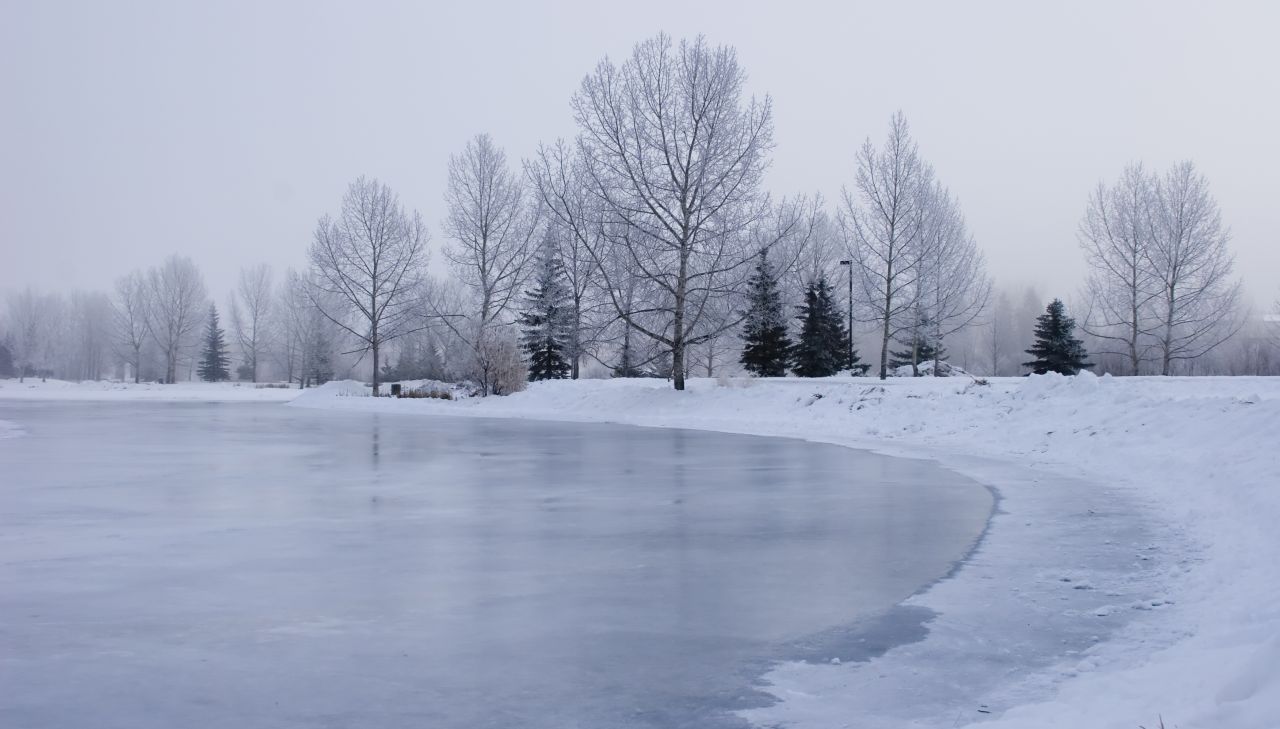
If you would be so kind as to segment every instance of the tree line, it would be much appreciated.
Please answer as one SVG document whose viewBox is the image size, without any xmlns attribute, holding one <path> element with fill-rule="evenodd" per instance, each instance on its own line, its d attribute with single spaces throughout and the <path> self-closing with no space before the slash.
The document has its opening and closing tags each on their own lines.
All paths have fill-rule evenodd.
<svg viewBox="0 0 1280 729">
<path fill-rule="evenodd" d="M 772 99 L 747 94 L 746 75 L 732 47 L 659 35 L 639 43 L 619 62 L 606 58 L 585 76 L 570 102 L 576 136 L 543 144 L 517 166 L 487 134 L 478 134 L 450 159 L 438 250 L 450 275 L 429 274 L 432 237 L 423 216 L 377 179 L 357 178 L 333 211 L 318 218 L 303 271 L 287 271 L 279 281 L 267 266 L 246 267 L 223 306 L 228 334 L 223 346 L 214 343 L 222 321 L 194 263 L 181 255 L 119 279 L 113 291 L 60 297 L 27 289 L 8 299 L 2 343 L 16 373 L 98 379 L 123 368 L 131 378 L 172 381 L 201 372 L 254 382 L 265 377 L 307 385 L 338 375 L 369 375 L 376 393 L 387 379 L 468 379 L 487 395 L 519 390 L 526 378 L 577 378 L 586 372 L 668 377 L 679 391 L 688 376 L 739 366 L 756 375 L 863 373 L 884 378 L 900 370 L 943 375 L 953 366 L 995 374 L 1023 373 L 1032 319 L 1046 304 L 1035 294 L 1014 305 L 1007 292 L 996 292 L 959 203 L 921 153 L 903 113 L 896 113 L 878 144 L 868 137 L 853 161 L 850 183 L 830 210 L 818 193 L 775 198 L 763 186 L 774 148 Z M 1183 372 L 1244 330 L 1270 340 L 1242 311 L 1226 227 L 1204 177 L 1185 162 L 1158 176 L 1137 164 L 1090 194 L 1078 236 L 1091 272 L 1081 299 L 1081 328 L 1100 369 L 1130 374 Z M 232 357 L 220 368 L 210 355 Z M 857 344 L 873 354 L 862 363 Z"/>
</svg>

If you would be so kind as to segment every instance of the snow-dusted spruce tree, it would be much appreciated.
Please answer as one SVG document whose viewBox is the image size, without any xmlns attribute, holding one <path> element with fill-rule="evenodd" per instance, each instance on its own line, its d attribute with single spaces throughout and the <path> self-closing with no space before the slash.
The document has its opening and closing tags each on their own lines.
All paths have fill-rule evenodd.
<svg viewBox="0 0 1280 729">
<path fill-rule="evenodd" d="M 572 103 L 579 132 L 578 150 L 592 194 L 605 221 L 605 246 L 590 249 L 597 263 L 614 255 L 629 258 L 640 279 L 635 303 L 628 307 L 621 299 L 624 283 L 610 278 L 610 268 L 602 265 L 603 289 L 629 330 L 660 344 L 671 356 L 674 388 L 684 390 L 687 348 L 737 325 L 737 317 L 711 325 L 706 319 L 712 300 L 739 295 L 758 249 L 751 244 L 750 230 L 768 213 L 769 205 L 761 185 L 772 142 L 771 101 L 743 100 L 746 76 L 732 47 L 713 47 L 703 38 L 675 43 L 663 33 L 639 44 L 620 66 L 605 58 L 583 82 Z"/>
<path fill-rule="evenodd" d="M 1139 375 L 1151 342 L 1147 335 L 1154 323 L 1153 301 L 1157 293 L 1150 257 L 1154 233 L 1154 181 L 1141 164 L 1133 164 L 1125 168 L 1119 181 L 1110 187 L 1101 182 L 1089 198 L 1085 214 L 1079 228 L 1078 238 L 1090 269 L 1086 287 L 1089 305 L 1081 328 L 1104 345 L 1099 354 L 1122 356 L 1127 364 L 1128 374 Z"/>
<path fill-rule="evenodd" d="M 203 280 L 199 270 L 190 258 L 174 255 L 168 258 L 159 266 L 150 270 L 147 276 L 147 325 L 149 334 L 159 348 L 165 364 L 165 383 L 176 383 L 179 362 L 189 355 L 196 345 L 208 298 Z"/>
<path fill-rule="evenodd" d="M 1066 314 L 1065 307 L 1060 300 L 1055 299 L 1046 307 L 1046 312 L 1038 317 L 1035 332 L 1035 344 L 1025 352 L 1036 359 L 1023 364 L 1035 374 L 1054 372 L 1065 375 L 1076 375 L 1080 370 L 1094 367 L 1092 363 L 1087 362 L 1087 355 L 1081 341 L 1074 336 L 1075 320 Z"/>
<path fill-rule="evenodd" d="M 9 337 L 5 334 L 0 333 L 0 378 L 7 378 L 17 375 L 9 342 Z"/>
<path fill-rule="evenodd" d="M 755 272 L 750 281 L 747 295 L 748 303 L 741 336 L 744 343 L 739 361 L 748 372 L 759 377 L 776 377 L 785 375 L 792 347 L 788 334 L 777 275 L 768 259 L 768 251 L 760 252 Z"/>
<path fill-rule="evenodd" d="M 227 350 L 224 331 L 220 326 L 219 316 L 215 305 L 211 303 L 209 307 L 200 359 L 197 371 L 200 378 L 207 382 L 218 382 L 230 379 L 229 363 L 230 359 Z"/>
<path fill-rule="evenodd" d="M 134 271 L 116 280 L 113 296 L 111 301 L 114 338 L 117 356 L 132 370 L 132 375 L 135 383 L 140 381 L 142 365 L 142 352 L 147 340 L 148 334 L 146 321 L 148 289 L 145 276 L 139 271 Z"/>
<path fill-rule="evenodd" d="M 947 355 L 945 348 L 940 342 L 932 338 L 935 328 L 925 314 L 917 326 L 903 332 L 895 339 L 904 348 L 890 352 L 890 368 L 896 368 L 911 365 L 913 377 L 921 376 L 919 369 L 920 364 L 932 362 L 936 371 Z"/>
<path fill-rule="evenodd" d="M 233 333 L 240 350 L 243 364 L 237 379 L 246 379 L 257 383 L 260 362 L 269 344 L 269 327 L 273 297 L 272 270 L 267 264 L 260 264 L 255 266 L 241 269 L 236 290 L 232 294 L 230 300 L 230 315 Z"/>
<path fill-rule="evenodd" d="M 927 257 L 929 240 L 920 231 L 922 216 L 917 208 L 926 201 L 922 193 L 931 184 L 932 170 L 921 161 L 904 115 L 899 111 L 891 120 L 889 136 L 878 151 L 868 138 L 858 154 L 855 190 L 844 189 L 839 218 L 841 231 L 855 268 L 855 286 L 869 317 L 879 328 L 880 350 L 878 373 L 881 379 L 887 377 L 890 341 L 900 329 L 914 324 L 921 261 Z"/>
<path fill-rule="evenodd" d="M 1154 187 L 1154 235 L 1146 254 L 1156 286 L 1154 337 L 1162 375 L 1170 375 L 1172 362 L 1196 359 L 1211 351 L 1236 333 L 1242 323 L 1236 317 L 1241 285 L 1232 275 L 1233 257 L 1228 249 L 1229 231 L 1223 224 L 1217 202 L 1209 192 L 1207 180 L 1197 172 L 1191 161 L 1175 165 Z"/>
<path fill-rule="evenodd" d="M 833 375 L 850 365 L 848 340 L 841 315 L 835 304 L 831 289 L 825 278 L 820 278 L 815 282 L 811 283 L 806 294 L 806 300 L 797 318 L 801 323 L 801 329 L 792 352 L 791 368 L 794 374 L 803 377 L 824 377 Z"/>
<path fill-rule="evenodd" d="M 565 280 L 565 271 L 552 242 L 543 245 L 531 288 L 525 291 L 523 309 L 517 318 L 521 329 L 520 342 L 528 361 L 528 380 L 564 379 L 569 376 L 571 369 L 567 354 L 568 345 L 571 340 L 573 328 L 571 298 Z"/>
<path fill-rule="evenodd" d="M 322 315 L 355 340 L 372 355 L 372 388 L 375 396 L 379 393 L 380 353 L 385 344 L 418 328 L 419 288 L 427 262 L 428 233 L 418 212 L 405 213 L 395 192 L 377 181 L 361 177 L 349 186 L 337 219 L 326 215 L 319 220 L 309 253 L 312 275 L 304 290 Z"/>
<path fill-rule="evenodd" d="M 47 374 L 51 355 L 56 344 L 63 316 L 63 305 L 60 297 L 54 294 L 41 294 L 28 287 L 17 293 L 10 295 L 7 302 L 6 321 L 11 352 L 20 382 L 24 380 L 26 372 L 38 373 L 43 379 Z"/>
</svg>

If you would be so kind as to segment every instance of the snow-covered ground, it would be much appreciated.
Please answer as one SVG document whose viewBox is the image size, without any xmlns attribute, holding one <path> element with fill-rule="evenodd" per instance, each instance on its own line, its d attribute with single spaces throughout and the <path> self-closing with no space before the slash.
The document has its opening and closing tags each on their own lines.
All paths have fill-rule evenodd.
<svg viewBox="0 0 1280 729">
<path fill-rule="evenodd" d="M 945 717 L 948 726 L 1112 728 L 1165 725 L 1185 729 L 1269 729 L 1280 724 L 1280 450 L 1280 378 L 1101 378 L 1086 374 L 991 380 L 985 385 L 970 379 L 694 380 L 688 393 L 675 393 L 661 380 L 543 382 L 511 397 L 457 401 L 371 399 L 357 383 L 334 383 L 296 398 L 294 406 L 613 422 L 797 437 L 937 460 L 999 488 L 1002 506 L 979 550 L 954 576 L 908 602 L 939 612 L 928 637 L 862 662 L 839 665 L 796 663 L 779 666 L 767 676 L 779 704 L 747 715 L 758 723 L 802 727 L 939 725 L 943 715 L 916 710 L 935 694 L 968 699 Z M 1066 637 L 1051 666 L 1031 661 L 1036 636 L 1070 623 L 1099 640 L 1080 650 Z M 1004 626 L 1012 650 L 1027 650 L 1032 672 L 1019 674 L 979 669 L 1005 649 L 990 635 Z M 1089 552 L 1092 540 L 1125 551 L 1132 565 L 1119 565 Z M 1072 595 L 1094 596 L 1085 612 L 1067 605 Z M 1134 518 L 1130 543 L 1123 525 L 1131 511 L 1149 518 Z M 958 661 L 955 670 L 933 665 L 944 659 Z"/>
<path fill-rule="evenodd" d="M 116 400 L 193 401 L 213 402 L 230 401 L 288 401 L 297 396 L 300 391 L 294 388 L 235 382 L 214 383 L 196 382 L 182 382 L 170 384 L 95 381 L 75 382 L 56 380 L 42 381 L 38 378 L 27 378 L 23 383 L 16 379 L 0 379 L 0 399 L 61 400 L 89 400 L 93 401 Z"/>
</svg>

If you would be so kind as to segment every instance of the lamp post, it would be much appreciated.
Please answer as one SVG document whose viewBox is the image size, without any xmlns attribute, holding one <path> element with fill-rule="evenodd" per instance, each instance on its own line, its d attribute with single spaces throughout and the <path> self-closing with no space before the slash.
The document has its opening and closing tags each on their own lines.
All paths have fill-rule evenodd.
<svg viewBox="0 0 1280 729">
<path fill-rule="evenodd" d="M 847 362 L 851 376 L 853 375 L 854 359 L 853 334 L 853 264 L 852 260 L 840 260 L 839 265 L 848 267 L 848 342 Z"/>
</svg>

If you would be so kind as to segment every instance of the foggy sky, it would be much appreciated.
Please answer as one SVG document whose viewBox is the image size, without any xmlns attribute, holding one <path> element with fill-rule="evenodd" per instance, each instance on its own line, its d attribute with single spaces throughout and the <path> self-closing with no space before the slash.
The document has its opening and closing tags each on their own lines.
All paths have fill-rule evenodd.
<svg viewBox="0 0 1280 729">
<path fill-rule="evenodd" d="M 425 216 L 438 249 L 447 158 L 477 132 L 489 131 L 516 164 L 540 142 L 574 135 L 568 100 L 584 75 L 605 55 L 620 59 L 637 42 L 661 30 L 736 46 L 755 93 L 773 95 L 777 142 L 768 186 L 775 196 L 821 192 L 832 210 L 842 185 L 853 183 L 855 150 L 869 134 L 878 144 L 895 109 L 905 111 L 923 155 L 958 197 L 999 286 L 1038 285 L 1044 295 L 1074 296 L 1085 270 L 1074 235 L 1090 189 L 1137 159 L 1158 170 L 1191 158 L 1207 176 L 1233 234 L 1237 265 L 1253 300 L 1270 303 L 1280 291 L 1280 57 L 1274 38 L 1280 7 L 1270 3 L 887 3 L 631 3 L 623 10 L 606 3 L 241 3 L 35 2 L 0 0 L 0 294 L 29 284 L 43 289 L 108 288 L 115 277 L 178 251 L 200 264 L 212 294 L 222 303 L 241 265 L 301 266 L 317 217 L 336 210 L 348 182 L 362 174 L 380 178 Z"/>
</svg>

